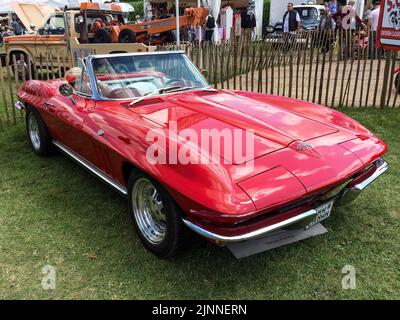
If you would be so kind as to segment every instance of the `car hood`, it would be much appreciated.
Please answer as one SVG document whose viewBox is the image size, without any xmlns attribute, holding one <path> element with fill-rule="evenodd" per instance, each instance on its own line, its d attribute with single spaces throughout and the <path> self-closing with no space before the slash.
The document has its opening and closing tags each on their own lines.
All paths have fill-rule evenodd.
<svg viewBox="0 0 400 320">
<path fill-rule="evenodd" d="M 187 129 L 193 129 L 200 138 L 202 129 L 215 129 L 227 131 L 239 133 L 244 139 L 246 132 L 254 137 L 254 154 L 241 161 L 247 161 L 284 148 L 296 141 L 304 142 L 316 138 L 329 135 L 337 132 L 338 128 L 320 120 L 311 118 L 274 103 L 268 103 L 236 92 L 224 91 L 213 92 L 201 91 L 188 92 L 150 99 L 147 99 L 131 108 L 132 112 L 137 113 L 165 128 L 170 128 L 173 124 L 178 132 Z M 219 155 L 226 160 L 224 150 L 221 145 Z M 232 163 L 239 163 L 233 159 Z M 234 143 L 232 140 L 232 149 Z"/>
<path fill-rule="evenodd" d="M 318 27 L 319 23 L 319 20 L 317 19 L 305 19 L 307 20 L 302 20 L 301 22 L 301 26 L 306 29 L 313 28 L 314 28 Z"/>
<path fill-rule="evenodd" d="M 14 2 L 11 6 L 13 10 L 25 26 L 29 33 L 33 33 L 35 31 L 30 28 L 33 23 L 38 29 L 43 24 L 46 17 L 50 14 L 55 12 L 60 11 L 57 7 L 51 6 L 45 4 L 37 3 L 24 3 Z"/>
</svg>

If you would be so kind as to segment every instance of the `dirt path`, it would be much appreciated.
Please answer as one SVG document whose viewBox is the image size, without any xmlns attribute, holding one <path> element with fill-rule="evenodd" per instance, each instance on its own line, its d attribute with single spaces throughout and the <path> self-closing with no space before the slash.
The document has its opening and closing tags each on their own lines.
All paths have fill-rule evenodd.
<svg viewBox="0 0 400 320">
<path fill-rule="evenodd" d="M 236 77 L 236 89 L 240 89 L 252 91 L 258 91 L 260 85 L 261 92 L 265 92 L 285 96 L 289 96 L 300 99 L 323 104 L 329 106 L 337 106 L 342 105 L 359 107 L 380 105 L 384 81 L 385 60 L 382 59 L 379 66 L 379 60 L 358 60 L 343 62 L 332 62 L 330 74 L 329 71 L 329 60 L 324 65 L 324 71 L 321 77 L 322 65 L 320 60 L 317 71 L 317 63 L 308 64 L 294 64 L 291 72 L 289 65 L 264 69 L 261 75 L 261 82 L 259 85 L 259 71 L 249 72 L 246 80 L 246 74 Z M 394 87 L 394 79 L 389 75 L 387 83 L 389 89 L 386 95 L 385 104 L 390 107 L 400 107 L 400 97 L 397 97 L 396 91 Z M 224 88 L 234 89 L 234 77 L 229 80 L 224 82 Z M 222 87 L 221 83 L 218 87 Z M 390 96 L 388 100 L 388 93 Z"/>
</svg>

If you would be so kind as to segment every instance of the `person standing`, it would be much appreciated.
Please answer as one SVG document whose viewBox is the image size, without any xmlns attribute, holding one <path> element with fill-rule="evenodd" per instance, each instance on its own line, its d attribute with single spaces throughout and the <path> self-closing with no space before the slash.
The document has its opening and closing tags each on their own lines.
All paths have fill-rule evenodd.
<svg viewBox="0 0 400 320">
<path fill-rule="evenodd" d="M 287 10 L 283 17 L 283 30 L 284 34 L 283 39 L 286 44 L 285 47 L 288 48 L 292 45 L 295 40 L 295 33 L 300 30 L 301 22 L 300 16 L 298 12 L 294 9 L 293 5 L 294 4 L 289 2 L 287 6 Z"/>
<path fill-rule="evenodd" d="M 369 59 L 376 59 L 377 54 L 376 43 L 377 35 L 377 31 L 380 13 L 380 1 L 375 1 L 373 4 L 374 8 L 373 9 L 370 13 L 368 23 L 368 27 L 371 31 L 371 36 L 369 40 L 368 39 L 369 47 L 369 55 L 368 53 Z M 378 53 L 378 55 L 382 53 L 380 49 Z"/>
<path fill-rule="evenodd" d="M 349 5 L 339 8 L 337 13 L 332 15 L 336 25 L 337 35 L 339 40 L 340 52 L 340 59 L 346 59 L 350 57 L 353 57 L 354 53 L 353 38 L 353 33 L 357 24 L 366 29 L 367 26 L 364 23 L 361 18 L 357 15 L 353 6 L 354 2 L 353 0 L 349 0 Z"/>
<path fill-rule="evenodd" d="M 368 21 L 370 14 L 374 8 L 373 4 L 371 4 L 367 7 L 369 8 L 364 12 L 363 19 L 364 21 Z"/>
<path fill-rule="evenodd" d="M 205 24 L 205 39 L 207 43 L 211 44 L 212 38 L 213 36 L 214 30 L 216 26 L 215 18 L 210 14 L 209 14 L 206 19 Z"/>
<path fill-rule="evenodd" d="M 283 29 L 284 33 L 286 33 L 295 32 L 300 30 L 300 23 L 301 21 L 299 13 L 294 9 L 293 4 L 294 3 L 289 2 L 287 6 L 287 10 L 284 15 L 283 18 Z"/>
<path fill-rule="evenodd" d="M 11 26 L 15 35 L 21 35 L 23 34 L 21 25 L 20 24 L 18 21 L 17 17 L 15 16 L 13 16 L 13 21 L 11 22 Z"/>
<path fill-rule="evenodd" d="M 321 44 L 321 45 L 323 52 L 328 52 L 333 41 L 334 30 L 335 28 L 335 23 L 333 18 L 329 11 L 329 9 L 325 9 L 323 14 L 321 16 L 320 20 L 319 27 L 318 27 Z"/>
<path fill-rule="evenodd" d="M 330 14 L 332 15 L 337 13 L 339 9 L 339 6 L 337 0 L 331 0 L 330 2 L 329 0 L 328 6 Z"/>
</svg>

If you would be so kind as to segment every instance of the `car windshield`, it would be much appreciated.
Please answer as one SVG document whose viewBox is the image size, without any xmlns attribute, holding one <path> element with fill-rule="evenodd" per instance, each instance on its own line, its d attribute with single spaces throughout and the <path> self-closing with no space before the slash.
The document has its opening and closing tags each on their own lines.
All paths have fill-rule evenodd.
<svg viewBox="0 0 400 320">
<path fill-rule="evenodd" d="M 302 20 L 314 20 L 319 18 L 319 14 L 317 9 L 313 7 L 299 7 L 294 9 L 298 12 L 301 19 Z"/>
<path fill-rule="evenodd" d="M 174 52 L 172 53 L 148 54 L 111 56 L 104 58 L 93 58 L 92 64 L 99 93 L 102 97 L 109 99 L 127 99 L 147 96 L 199 88 L 204 88 L 209 86 L 202 76 L 185 54 Z"/>
</svg>

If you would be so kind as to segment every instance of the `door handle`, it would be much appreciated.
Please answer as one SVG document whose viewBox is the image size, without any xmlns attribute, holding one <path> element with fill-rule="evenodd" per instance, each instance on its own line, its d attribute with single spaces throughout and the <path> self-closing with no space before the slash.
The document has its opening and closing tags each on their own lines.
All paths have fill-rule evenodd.
<svg viewBox="0 0 400 320">
<path fill-rule="evenodd" d="M 45 100 L 44 104 L 50 107 L 55 107 L 55 105 L 53 103 L 46 101 Z"/>
<path fill-rule="evenodd" d="M 53 103 L 45 101 L 44 103 L 45 107 L 45 110 L 48 111 L 49 109 L 53 109 L 55 106 Z"/>
</svg>

